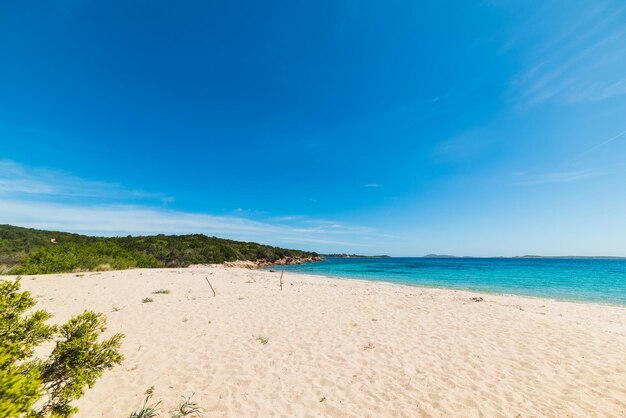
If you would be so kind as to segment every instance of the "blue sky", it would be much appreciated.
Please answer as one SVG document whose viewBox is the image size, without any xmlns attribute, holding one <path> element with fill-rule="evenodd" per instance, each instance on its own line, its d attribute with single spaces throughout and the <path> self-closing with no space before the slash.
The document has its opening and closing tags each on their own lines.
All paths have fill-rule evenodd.
<svg viewBox="0 0 626 418">
<path fill-rule="evenodd" d="M 270 2 L 61 1 L 41 2 L 8 0 L 0 3 L 0 223 L 109 235 L 194 232 L 315 250 L 401 255 L 436 253 L 464 255 L 574 254 L 626 256 L 626 5 L 621 1 L 490 1 L 474 2 L 364 1 Z"/>
</svg>

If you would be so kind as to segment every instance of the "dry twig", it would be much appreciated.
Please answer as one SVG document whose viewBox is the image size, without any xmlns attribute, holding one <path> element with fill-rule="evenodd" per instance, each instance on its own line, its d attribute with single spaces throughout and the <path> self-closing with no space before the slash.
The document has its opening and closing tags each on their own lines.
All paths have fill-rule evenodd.
<svg viewBox="0 0 626 418">
<path fill-rule="evenodd" d="M 205 278 L 211 289 L 213 293 L 214 298 L 216 295 L 215 289 L 214 289 L 209 280 L 208 277 L 205 276 Z"/>
</svg>

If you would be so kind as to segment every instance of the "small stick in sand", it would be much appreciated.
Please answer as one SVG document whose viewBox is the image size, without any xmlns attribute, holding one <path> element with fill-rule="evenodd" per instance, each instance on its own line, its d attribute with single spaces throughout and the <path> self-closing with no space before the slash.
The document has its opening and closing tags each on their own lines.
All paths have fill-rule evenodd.
<svg viewBox="0 0 626 418">
<path fill-rule="evenodd" d="M 208 278 L 208 277 L 205 276 L 205 278 L 211 289 L 213 293 L 214 298 L 216 295 L 216 293 Z"/>
<path fill-rule="evenodd" d="M 283 285 L 282 280 L 284 272 L 284 269 L 282 269 L 279 282 L 280 284 L 280 289 L 282 292 L 283 288 Z"/>
</svg>

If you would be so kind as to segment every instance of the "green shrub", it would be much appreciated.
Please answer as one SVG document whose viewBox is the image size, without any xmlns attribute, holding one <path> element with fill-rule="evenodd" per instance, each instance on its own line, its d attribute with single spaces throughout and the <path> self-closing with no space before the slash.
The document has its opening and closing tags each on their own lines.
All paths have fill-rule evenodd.
<svg viewBox="0 0 626 418">
<path fill-rule="evenodd" d="M 98 242 L 91 244 L 64 244 L 40 249 L 28 256 L 23 258 L 21 266 L 16 269 L 15 274 L 40 274 L 79 271 L 89 271 L 113 269 L 123 269 L 141 267 L 146 268 L 163 266 L 155 258 L 138 251 L 127 250 L 112 242 Z"/>
<path fill-rule="evenodd" d="M 102 314 L 87 311 L 71 319 L 61 327 L 45 324 L 50 315 L 45 311 L 38 310 L 26 315 L 26 312 L 36 304 L 28 292 L 19 292 L 19 278 L 14 281 L 0 281 L 0 417 L 19 417 L 56 418 L 69 417 L 78 411 L 70 403 L 82 396 L 86 388 L 91 388 L 104 371 L 121 362 L 123 358 L 119 351 L 123 335 L 117 334 L 99 343 L 99 336 L 106 328 L 106 320 Z M 52 340 L 55 345 L 50 355 L 43 359 L 33 358 L 33 350 L 41 344 Z"/>
</svg>

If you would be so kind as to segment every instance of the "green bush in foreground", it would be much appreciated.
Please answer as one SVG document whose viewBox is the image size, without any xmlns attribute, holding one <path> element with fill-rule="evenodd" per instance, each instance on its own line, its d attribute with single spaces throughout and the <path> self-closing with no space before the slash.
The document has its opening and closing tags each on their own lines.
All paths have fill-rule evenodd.
<svg viewBox="0 0 626 418">
<path fill-rule="evenodd" d="M 69 403 L 83 395 L 86 388 L 91 387 L 104 371 L 121 362 L 123 358 L 119 351 L 123 335 L 117 334 L 99 343 L 98 338 L 106 328 L 106 320 L 102 314 L 87 311 L 71 319 L 60 327 L 44 323 L 51 317 L 46 311 L 38 310 L 26 315 L 25 313 L 36 304 L 28 292 L 19 292 L 19 278 L 14 281 L 0 281 L 0 417 L 23 417 L 52 418 L 70 417 L 78 410 Z M 39 359 L 33 357 L 34 348 L 47 341 L 54 341 L 55 345 L 51 353 L 47 358 Z"/>
</svg>

